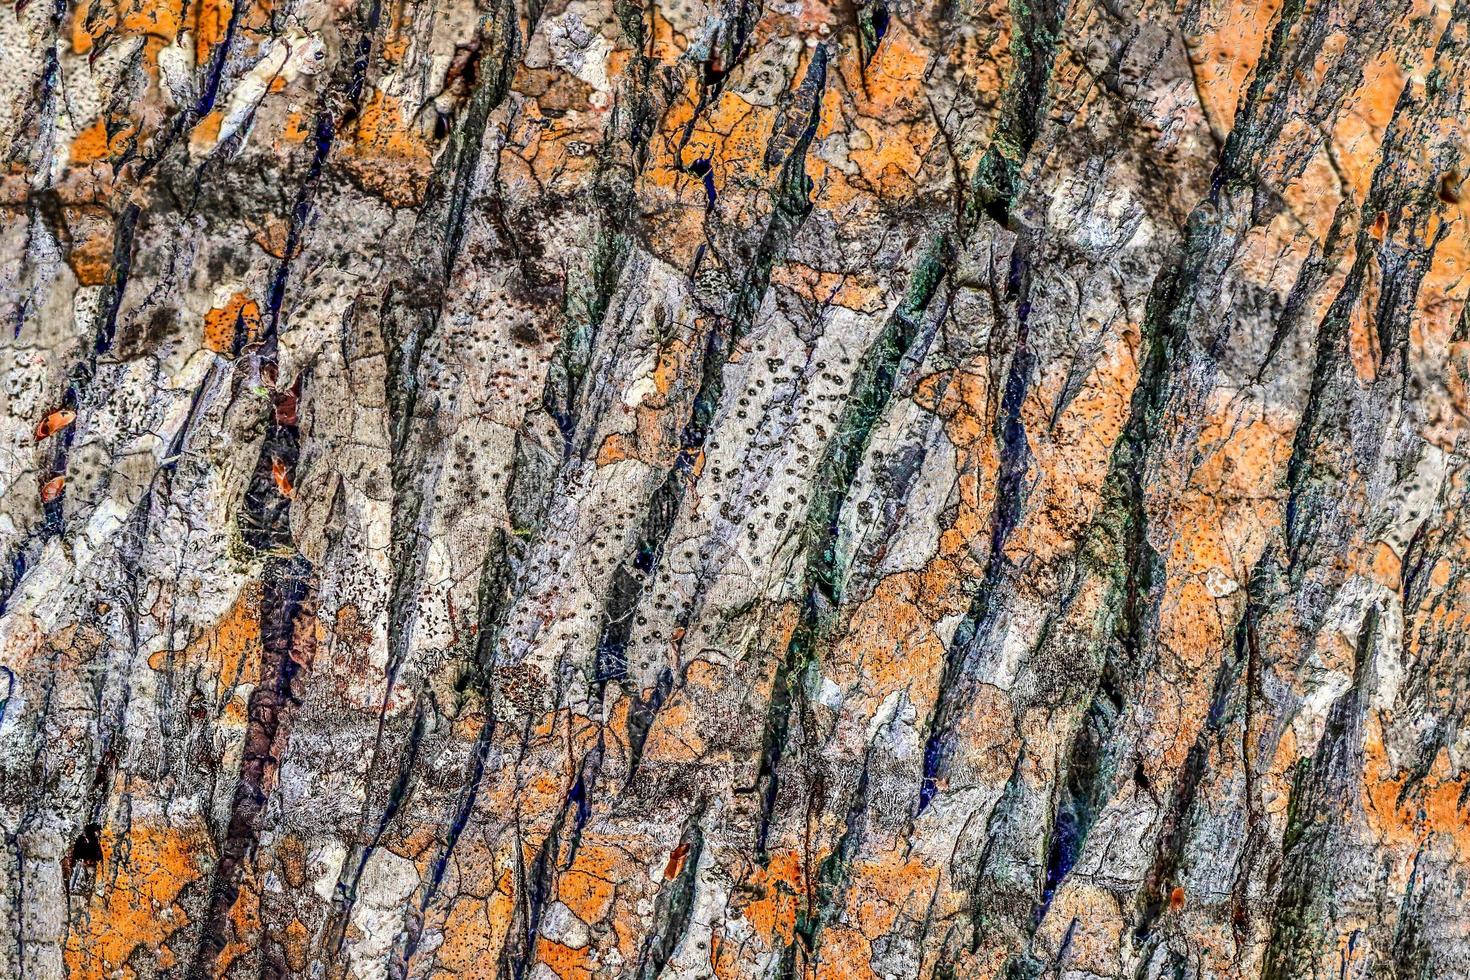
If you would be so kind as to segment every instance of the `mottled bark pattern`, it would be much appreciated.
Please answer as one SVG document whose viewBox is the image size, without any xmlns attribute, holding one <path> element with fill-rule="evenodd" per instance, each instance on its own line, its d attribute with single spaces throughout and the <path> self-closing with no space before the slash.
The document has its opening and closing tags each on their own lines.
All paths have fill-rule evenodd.
<svg viewBox="0 0 1470 980">
<path fill-rule="evenodd" d="M 849 979 L 1470 978 L 1470 277 L 1469 190 L 1470 0 L 16 0 L 0 17 L 0 257 L 0 978 Z"/>
</svg>

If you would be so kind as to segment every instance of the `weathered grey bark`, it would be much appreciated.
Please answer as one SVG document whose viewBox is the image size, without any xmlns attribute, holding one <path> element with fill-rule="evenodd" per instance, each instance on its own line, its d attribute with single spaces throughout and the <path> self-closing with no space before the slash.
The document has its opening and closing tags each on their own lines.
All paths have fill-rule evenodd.
<svg viewBox="0 0 1470 980">
<path fill-rule="evenodd" d="M 1465 0 L 866 0 L 856 5 L 747 0 L 427 0 L 222 4 L 212 0 L 56 0 L 0 16 L 5 59 L 0 520 L 0 977 L 1008 977 L 1470 978 L 1466 578 L 1467 245 L 1462 199 L 1470 13 Z"/>
</svg>

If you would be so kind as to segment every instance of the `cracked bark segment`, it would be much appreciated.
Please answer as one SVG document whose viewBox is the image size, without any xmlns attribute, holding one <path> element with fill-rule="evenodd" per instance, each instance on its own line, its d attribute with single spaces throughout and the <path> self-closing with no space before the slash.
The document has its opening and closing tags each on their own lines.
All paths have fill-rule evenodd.
<svg viewBox="0 0 1470 980">
<path fill-rule="evenodd" d="M 1470 383 L 1464 132 L 1470 6 L 1458 0 L 819 2 L 772 0 L 426 0 L 223 4 L 209 0 L 60 0 L 4 16 L 0 404 L 0 976 L 37 977 L 627 978 L 1446 977 L 1470 975 L 1466 937 L 1465 424 Z"/>
</svg>

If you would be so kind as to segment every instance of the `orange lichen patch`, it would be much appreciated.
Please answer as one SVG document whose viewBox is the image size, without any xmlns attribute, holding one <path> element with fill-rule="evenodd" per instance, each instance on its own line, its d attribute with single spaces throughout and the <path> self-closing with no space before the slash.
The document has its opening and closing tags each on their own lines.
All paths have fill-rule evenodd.
<svg viewBox="0 0 1470 980">
<path fill-rule="evenodd" d="M 592 949 L 588 947 L 577 949 L 543 938 L 538 940 L 536 950 L 537 960 L 563 980 L 585 980 L 593 975 L 595 964 L 592 957 Z"/>
<path fill-rule="evenodd" d="M 642 212 L 649 227 L 657 232 L 657 238 L 651 244 L 655 253 L 676 267 L 689 269 L 697 250 L 704 239 L 702 228 L 707 208 L 706 194 L 700 180 L 687 173 L 673 152 L 678 143 L 683 128 L 693 116 L 698 97 L 699 87 L 696 78 L 687 81 L 685 95 L 665 113 L 660 137 L 649 143 L 650 159 L 640 176 L 638 195 Z"/>
<path fill-rule="evenodd" d="M 638 446 L 638 439 L 636 433 L 614 432 L 607 435 L 599 447 L 596 457 L 596 465 L 600 467 L 622 462 L 631 459 L 642 459 Z"/>
<path fill-rule="evenodd" d="M 215 47 L 224 41 L 233 7 L 229 0 L 195 0 L 191 5 L 191 19 L 194 35 L 196 64 L 204 65 L 211 56 Z"/>
<path fill-rule="evenodd" d="M 940 557 L 956 563 L 954 571 L 960 574 L 979 570 L 974 561 L 984 558 L 971 553 L 971 546 L 987 532 L 993 508 L 998 461 L 994 440 L 990 434 L 989 399 L 993 396 L 985 364 L 973 364 L 962 370 L 939 372 L 922 379 L 915 390 L 914 400 L 917 405 L 941 419 L 948 439 L 960 454 L 957 510 L 950 526 L 941 533 L 939 545 Z"/>
<path fill-rule="evenodd" d="M 263 327 L 258 304 L 245 292 L 235 292 L 223 306 L 213 308 L 206 314 L 204 325 L 204 344 L 206 348 L 221 354 L 230 355 L 258 341 L 263 331 Z"/>
<path fill-rule="evenodd" d="M 644 751 L 647 760 L 692 762 L 702 757 L 708 748 L 702 717 L 683 697 L 677 696 L 661 710 L 648 734 Z M 713 669 L 707 662 L 698 661 L 690 667 L 689 674 L 713 680 Z M 690 688 L 698 689 L 691 679 Z"/>
<path fill-rule="evenodd" d="M 1186 39 L 1186 46 L 1205 114 L 1218 138 L 1223 139 L 1232 128 L 1236 112 L 1247 82 L 1268 41 L 1268 33 L 1281 6 L 1281 0 L 1265 0 L 1252 4 L 1225 3 L 1205 6 L 1202 12 L 1204 30 L 1198 37 Z"/>
<path fill-rule="evenodd" d="M 676 144 L 669 151 L 679 150 L 680 156 L 669 158 L 668 164 L 683 174 L 698 160 L 706 160 L 715 168 L 717 185 L 732 191 L 743 186 L 753 178 L 757 181 L 764 180 L 770 169 L 766 165 L 766 151 L 777 121 L 777 111 L 772 107 L 753 105 L 738 93 L 727 89 L 698 117 L 687 141 L 680 150 Z"/>
<path fill-rule="evenodd" d="M 925 96 L 925 72 L 931 55 L 905 28 L 891 29 L 866 68 L 866 76 L 881 79 L 881 84 L 858 86 L 867 98 L 858 101 L 858 114 L 848 135 L 849 158 L 860 170 L 866 184 L 885 199 L 910 196 L 922 167 L 923 158 L 937 133 L 929 116 Z"/>
<path fill-rule="evenodd" d="M 837 61 L 841 84 L 830 84 L 824 94 L 820 121 L 816 133 L 816 152 L 808 160 L 808 172 L 817 188 L 815 202 L 828 210 L 839 211 L 878 196 L 892 204 L 912 197 L 920 186 L 924 160 L 939 136 L 927 102 L 925 76 L 932 58 L 930 52 L 896 19 L 870 62 L 863 66 L 856 51 L 845 51 Z"/>
<path fill-rule="evenodd" d="M 191 152 L 198 154 L 206 153 L 218 143 L 224 117 L 222 109 L 216 108 L 203 117 L 192 129 L 189 136 Z"/>
<path fill-rule="evenodd" d="M 921 915 L 933 894 L 941 871 L 921 857 L 903 854 L 901 848 L 864 861 L 855 862 L 852 869 L 852 883 L 847 892 L 847 920 L 868 937 L 879 937 L 891 933 L 900 915 L 909 910 Z"/>
<path fill-rule="evenodd" d="M 111 828 L 103 829 L 102 842 L 104 865 L 96 880 L 108 883 L 99 896 L 86 895 L 86 913 L 75 919 L 63 953 L 69 976 L 78 980 L 107 980 L 119 976 L 133 976 L 130 960 L 155 961 L 163 954 L 160 947 L 173 933 L 189 924 L 185 911 L 175 903 L 183 889 L 200 876 L 202 864 L 212 851 L 209 835 L 200 829 L 135 823 L 122 838 Z"/>
<path fill-rule="evenodd" d="M 221 977 L 229 976 L 233 965 L 239 958 L 248 954 L 260 945 L 261 915 L 260 884 L 253 863 L 244 866 L 243 880 L 239 882 L 237 895 L 229 910 L 228 916 L 230 927 L 228 934 L 233 938 L 220 952 L 216 961 L 217 975 Z"/>
<path fill-rule="evenodd" d="M 228 699 L 219 715 L 222 726 L 227 727 L 243 728 L 248 722 L 248 703 L 245 697 L 235 694 Z"/>
<path fill-rule="evenodd" d="M 183 24 L 183 3 L 178 0 L 124 0 L 120 6 L 122 31 L 136 35 L 153 36 L 170 42 L 178 35 Z"/>
<path fill-rule="evenodd" d="M 918 405 L 943 419 L 947 436 L 956 448 L 965 449 L 990 439 L 987 408 L 991 392 L 990 380 L 984 372 L 983 365 L 971 365 L 969 369 L 940 372 L 924 377 L 915 389 L 914 400 Z"/>
<path fill-rule="evenodd" d="M 460 978 L 481 978 L 489 980 L 496 975 L 497 933 L 504 936 L 504 926 L 498 931 L 492 924 L 489 910 L 490 902 L 477 897 L 464 897 L 454 901 L 443 927 L 444 942 L 437 955 L 437 964 Z M 506 914 L 503 921 L 508 927 L 511 916 Z"/>
<path fill-rule="evenodd" d="M 788 289 L 810 302 L 825 305 L 833 305 L 860 312 L 873 314 L 882 310 L 882 290 L 872 275 L 847 275 L 822 271 L 797 263 L 778 265 L 772 272 L 771 283 Z"/>
<path fill-rule="evenodd" d="M 1365 68 L 1362 83 L 1354 94 L 1344 102 L 1347 109 L 1338 120 L 1332 135 L 1335 168 L 1345 177 L 1352 199 L 1361 201 L 1365 198 L 1372 175 L 1382 156 L 1380 150 L 1384 135 L 1393 117 L 1410 74 L 1427 69 L 1433 58 L 1434 39 L 1442 32 L 1442 19 L 1449 11 L 1444 5 L 1426 3 L 1421 1 L 1410 15 L 1410 19 L 1432 13 L 1439 23 L 1423 32 L 1428 42 L 1417 51 L 1408 54 L 1393 46 L 1386 46 Z M 1441 7 L 1434 11 L 1426 10 L 1428 6 Z"/>
<path fill-rule="evenodd" d="M 1060 890 L 1037 932 L 1037 944 L 1063 959 L 1063 965 L 1078 973 L 1102 976 L 1117 975 L 1117 953 L 1123 941 L 1124 920 L 1116 896 L 1108 888 L 1069 879 Z"/>
<path fill-rule="evenodd" d="M 114 235 L 112 217 L 106 209 L 96 205 L 69 206 L 64 209 L 70 241 L 65 260 L 76 275 L 79 283 L 85 286 L 104 285 L 112 280 L 113 239 Z"/>
<path fill-rule="evenodd" d="M 775 945 L 790 944 L 795 933 L 796 919 L 806 887 L 803 858 L 800 853 L 792 851 L 774 853 L 765 867 L 759 868 L 749 881 L 743 885 L 731 905 L 743 915 L 758 937 L 773 937 Z"/>
<path fill-rule="evenodd" d="M 99 117 L 81 131 L 73 138 L 70 150 L 70 160 L 73 165 L 81 165 L 106 159 L 109 155 L 109 142 L 105 118 Z"/>
<path fill-rule="evenodd" d="M 71 163 L 76 166 L 107 161 L 122 157 L 137 139 L 140 131 L 137 123 L 104 115 L 80 131 L 72 142 L 70 153 Z"/>
<path fill-rule="evenodd" d="M 936 697 L 944 646 L 935 626 L 944 617 L 963 610 L 966 600 L 957 586 L 960 577 L 949 563 L 937 563 L 931 577 L 921 573 L 900 573 L 888 576 L 879 583 L 872 596 L 854 612 L 845 636 L 828 669 L 835 684 L 844 689 L 861 685 L 864 701 L 881 700 L 894 691 L 906 690 L 916 703 L 927 703 Z"/>
<path fill-rule="evenodd" d="M 432 169 L 432 152 L 422 134 L 405 119 L 401 100 L 378 90 L 373 93 L 357 122 L 355 137 L 343 157 L 343 165 L 356 184 L 394 207 L 415 206 L 422 202 Z"/>
<path fill-rule="evenodd" d="M 277 259 L 283 259 L 288 245 L 289 225 L 285 220 L 275 216 L 268 216 L 259 226 L 251 225 L 254 241 L 270 256 Z"/>
<path fill-rule="evenodd" d="M 1415 315 L 1411 321 L 1412 340 L 1415 347 L 1437 359 L 1447 347 L 1467 297 L 1466 271 L 1470 269 L 1470 210 L 1462 204 L 1441 207 L 1440 214 L 1433 216 L 1423 234 L 1424 243 L 1437 242 L 1432 261 L 1415 297 Z"/>
<path fill-rule="evenodd" d="M 184 5 L 178 0 L 123 0 L 116 7 L 116 14 L 123 35 L 141 35 L 171 42 L 178 35 L 179 29 L 183 25 Z M 97 38 L 102 36 L 91 30 L 91 37 Z"/>
<path fill-rule="evenodd" d="M 686 35 L 677 30 L 667 17 L 666 12 L 654 4 L 648 8 L 648 17 L 650 28 L 649 57 L 659 65 L 665 67 L 675 64 L 688 49 L 689 41 Z"/>
<path fill-rule="evenodd" d="M 710 953 L 710 966 L 713 976 L 720 980 L 732 980 L 741 975 L 741 948 L 726 940 L 717 931 L 711 936 Z"/>
<path fill-rule="evenodd" d="M 1409 771 L 1391 764 L 1383 740 L 1383 717 L 1381 712 L 1370 712 L 1365 722 L 1362 803 L 1369 827 L 1378 837 L 1381 846 L 1399 848 L 1410 854 L 1430 833 L 1448 839 L 1461 861 L 1470 859 L 1470 809 L 1460 806 L 1468 775 L 1463 771 L 1456 772 L 1446 750 L 1440 749 L 1427 774 L 1412 787 L 1408 785 Z"/>
<path fill-rule="evenodd" d="M 293 111 L 288 114 L 282 133 L 282 140 L 289 143 L 298 144 L 305 142 L 311 133 L 307 126 L 304 114 L 299 111 Z"/>
<path fill-rule="evenodd" d="M 400 33 L 385 40 L 383 44 L 383 59 L 390 64 L 400 64 L 409 47 L 411 38 Z"/>
<path fill-rule="evenodd" d="M 1275 492 L 1290 453 L 1289 423 L 1221 393 L 1212 400 L 1191 454 L 1199 463 L 1175 477 L 1184 481 L 1175 494 L 1167 494 L 1163 480 L 1150 496 L 1151 509 L 1168 496 L 1175 497 L 1167 512 L 1155 514 L 1156 523 L 1172 529 L 1167 561 L 1166 600 L 1159 605 L 1157 638 L 1164 660 L 1140 699 L 1152 722 L 1141 744 L 1143 769 L 1158 787 L 1170 785 L 1207 714 L 1212 665 L 1228 642 L 1227 631 L 1243 598 L 1242 583 L 1266 546 L 1270 528 L 1278 526 L 1281 505 Z"/>
<path fill-rule="evenodd" d="M 682 396 L 693 397 L 688 383 L 693 374 L 689 368 L 694 361 L 693 350 L 683 340 L 675 339 L 660 347 L 651 372 L 637 382 L 638 402 L 634 408 L 635 428 L 633 432 L 610 432 L 599 448 L 597 464 L 601 466 L 631 458 L 662 468 L 672 465 L 680 449 L 680 413 L 667 410 Z"/>
<path fill-rule="evenodd" d="M 585 842 L 578 850 L 575 862 L 558 880 L 558 898 L 582 921 L 591 924 L 604 920 L 612 910 L 616 890 L 614 883 L 623 873 L 626 857 L 619 849 Z"/>
<path fill-rule="evenodd" d="M 284 931 L 281 941 L 287 964 L 291 970 L 301 973 L 305 971 L 309 956 L 309 932 L 301 920 L 293 918 Z"/>
<path fill-rule="evenodd" d="M 1379 540 L 1369 548 L 1357 554 L 1358 564 L 1357 573 L 1395 592 L 1401 588 L 1403 561 L 1389 544 Z"/>
<path fill-rule="evenodd" d="M 821 938 L 820 955 L 817 959 L 815 973 L 822 980 L 872 980 L 876 976 L 871 968 L 872 944 L 870 939 L 857 930 L 842 924 L 833 924 L 824 929 Z"/>
<path fill-rule="evenodd" d="M 1043 562 L 1074 551 L 1092 520 L 1109 467 L 1112 449 L 1124 425 L 1138 377 L 1139 329 L 1131 322 L 1108 329 L 1103 347 L 1079 389 L 1066 402 L 1062 401 L 1076 364 L 1065 360 L 1043 371 L 1043 379 L 1035 395 L 1022 403 L 1023 417 L 1036 460 L 1037 479 L 1031 494 L 1039 502 L 1035 515 L 1023 521 L 1014 535 L 1010 546 Z"/>
<path fill-rule="evenodd" d="M 262 589 L 259 583 L 253 582 L 246 585 L 229 610 L 216 626 L 188 645 L 177 658 L 183 664 L 206 667 L 206 674 L 214 679 L 217 693 L 222 693 L 242 683 L 258 684 L 261 652 L 259 619 Z M 167 660 L 163 651 L 149 658 L 149 666 L 155 670 L 163 669 Z"/>
<path fill-rule="evenodd" d="M 78 55 L 86 55 L 91 53 L 97 41 L 116 25 L 116 11 L 112 7 L 96 8 L 89 4 L 77 4 L 73 11 L 69 33 L 70 44 L 74 53 Z"/>
</svg>

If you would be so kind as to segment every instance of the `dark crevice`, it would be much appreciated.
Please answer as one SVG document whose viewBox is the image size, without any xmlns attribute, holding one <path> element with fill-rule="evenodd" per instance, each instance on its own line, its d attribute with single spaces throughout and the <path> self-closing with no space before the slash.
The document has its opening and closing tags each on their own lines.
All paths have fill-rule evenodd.
<svg viewBox="0 0 1470 980">
<path fill-rule="evenodd" d="M 426 486 L 436 468 L 426 463 L 426 440 L 412 438 L 434 407 L 420 405 L 426 349 L 435 342 L 445 296 L 463 239 L 466 207 L 472 193 L 490 115 L 507 94 L 519 45 L 519 30 L 512 0 L 501 0 L 482 22 L 485 50 L 479 84 L 430 180 L 415 237 L 422 248 L 401 277 L 389 285 L 380 315 L 388 356 L 388 395 L 391 423 L 393 502 L 392 506 L 394 575 L 391 590 L 388 677 L 390 690 L 411 645 L 418 589 L 417 582 L 428 544 L 419 525 L 426 496 L 432 493 Z"/>
<path fill-rule="evenodd" d="M 1329 910 L 1340 875 L 1352 872 L 1338 864 L 1341 838 L 1345 833 L 1345 812 L 1360 793 L 1363 761 L 1362 690 L 1379 630 L 1377 606 L 1370 606 L 1360 626 L 1352 684 L 1330 707 L 1323 732 L 1312 758 L 1300 761 L 1294 775 L 1287 808 L 1286 827 L 1281 843 L 1282 869 L 1270 940 L 1263 959 L 1262 980 L 1287 980 L 1311 974 L 1312 964 L 1320 962 L 1332 937 L 1318 925 L 1331 916 Z"/>
<path fill-rule="evenodd" d="M 656 980 L 661 974 L 687 933 L 692 916 L 699 866 L 704 846 L 704 835 L 699 823 L 703 816 L 702 806 L 686 827 L 665 871 L 665 881 L 658 894 L 646 937 L 635 969 L 632 975 L 633 980 Z"/>
<path fill-rule="evenodd" d="M 71 860 L 92 864 L 100 862 L 103 858 L 101 842 L 101 825 L 96 823 L 87 823 L 74 842 L 71 851 Z"/>
<path fill-rule="evenodd" d="M 706 109 L 717 101 L 731 73 L 745 55 L 750 37 L 763 12 L 763 4 L 758 0 L 725 0 L 723 15 L 718 19 L 715 34 L 710 43 L 709 55 L 700 65 L 700 92 L 696 106 L 680 137 L 675 158 L 679 158 L 692 136 L 696 126 Z"/>
<path fill-rule="evenodd" d="M 569 459 L 574 453 L 577 406 L 583 392 L 597 336 L 605 320 L 616 288 L 631 251 L 631 240 L 626 233 L 609 230 L 627 219 L 628 202 L 608 205 L 606 222 L 608 229 L 599 234 L 592 251 L 588 293 L 582 297 L 568 296 L 566 315 L 566 331 L 556 349 L 549 367 L 541 404 L 555 422 L 563 440 L 563 459 Z"/>
<path fill-rule="evenodd" d="M 802 583 L 806 590 L 799 619 L 776 670 L 764 728 L 756 787 L 762 810 L 757 830 L 757 851 L 764 855 L 779 793 L 779 771 L 790 732 L 791 714 L 802 699 L 806 673 L 816 658 L 816 647 L 827 630 L 831 612 L 840 601 L 839 578 L 847 564 L 839 552 L 841 515 L 875 431 L 895 393 L 901 365 L 919 337 L 923 319 L 945 276 L 952 258 L 947 240 L 941 238 L 918 264 L 903 301 L 884 324 L 858 367 L 839 422 L 814 475 L 803 546 L 805 554 Z"/>
<path fill-rule="evenodd" d="M 315 639 L 315 580 L 312 565 L 299 555 L 267 558 L 262 576 L 264 588 L 261 605 L 261 682 L 249 695 L 241 767 L 225 832 L 219 846 L 219 856 L 212 876 L 196 949 L 186 974 L 192 980 L 213 976 L 216 960 L 233 938 L 229 916 L 238 896 L 243 864 L 256 847 L 268 798 L 268 787 L 274 785 L 290 717 L 300 698 L 295 686 L 296 675 L 312 660 Z"/>
<path fill-rule="evenodd" d="M 1250 656 L 1250 641 L 1257 612 L 1249 600 L 1237 628 L 1232 656 L 1223 659 L 1218 670 L 1207 716 L 1187 755 L 1155 843 L 1155 856 L 1146 876 L 1140 898 L 1141 905 L 1134 931 L 1137 941 L 1147 941 L 1173 893 L 1182 858 L 1189 843 L 1190 824 L 1200 785 L 1206 773 L 1210 752 L 1220 738 L 1227 709 L 1238 682 L 1246 671 Z"/>
<path fill-rule="evenodd" d="M 654 720 L 667 701 L 672 692 L 674 679 L 672 671 L 666 667 L 660 672 L 657 682 L 646 699 L 636 695 L 630 708 L 627 728 L 628 748 L 628 761 L 627 782 L 631 782 L 637 773 L 641 762 L 645 745 Z"/>
<path fill-rule="evenodd" d="M 860 9 L 858 20 L 860 45 L 864 70 L 876 54 L 878 47 L 888 32 L 891 14 L 887 4 L 879 0 L 875 0 Z"/>
<path fill-rule="evenodd" d="M 559 871 L 569 868 L 574 860 L 582 832 L 590 811 L 590 799 L 602 764 L 603 748 L 600 743 L 582 757 L 576 777 L 538 850 L 530 868 L 520 867 L 516 887 L 517 903 L 508 935 L 500 955 L 500 975 L 511 980 L 524 980 L 536 960 L 536 947 L 544 914 L 555 892 L 555 883 Z"/>
<path fill-rule="evenodd" d="M 635 548 L 614 574 L 596 648 L 594 678 L 599 697 L 609 683 L 622 682 L 627 676 L 627 652 L 634 611 L 658 565 L 688 486 L 693 482 L 723 394 L 725 368 L 741 337 L 754 321 L 757 308 L 768 287 L 772 269 L 782 257 L 811 208 L 809 197 L 810 181 L 805 172 L 806 156 L 820 111 L 820 98 L 826 83 L 826 48 L 818 47 L 800 87 L 810 122 L 780 170 L 775 209 L 728 316 L 716 316 L 706 337 L 699 383 L 688 418 L 681 428 L 678 453 L 665 478 L 652 495 Z"/>
<path fill-rule="evenodd" d="M 852 865 L 862 844 L 866 830 L 869 802 L 869 773 L 872 750 L 870 746 L 864 757 L 857 783 L 853 790 L 846 813 L 843 829 L 832 850 L 819 866 L 815 878 L 813 893 L 798 916 L 795 931 L 808 958 L 815 959 L 819 950 L 822 930 L 843 908 L 853 869 Z"/>
<path fill-rule="evenodd" d="M 1020 517 L 1029 487 L 1030 449 L 1021 415 L 1024 398 L 1035 364 L 1028 347 L 1030 271 L 1022 246 L 1013 255 L 1009 289 L 1017 303 L 1017 327 L 1016 342 L 1002 395 L 995 433 L 998 457 L 996 499 L 992 515 L 990 549 L 981 583 L 947 650 L 938 697 L 929 722 L 922 762 L 921 782 L 916 807 L 921 814 L 937 795 L 952 746 L 953 728 L 971 698 L 969 676 L 973 671 L 973 661 L 982 651 L 994 622 L 995 604 L 1013 568 L 1004 548 Z"/>
<path fill-rule="evenodd" d="M 1022 190 L 1021 170 L 1035 143 L 1048 109 L 1051 76 L 1067 8 L 1066 0 L 1011 0 L 1013 69 L 1002 96 L 1002 113 L 992 139 L 971 180 L 972 193 L 965 210 L 965 227 L 970 230 L 981 213 L 1002 227 L 1012 227 L 1011 212 Z"/>
</svg>

